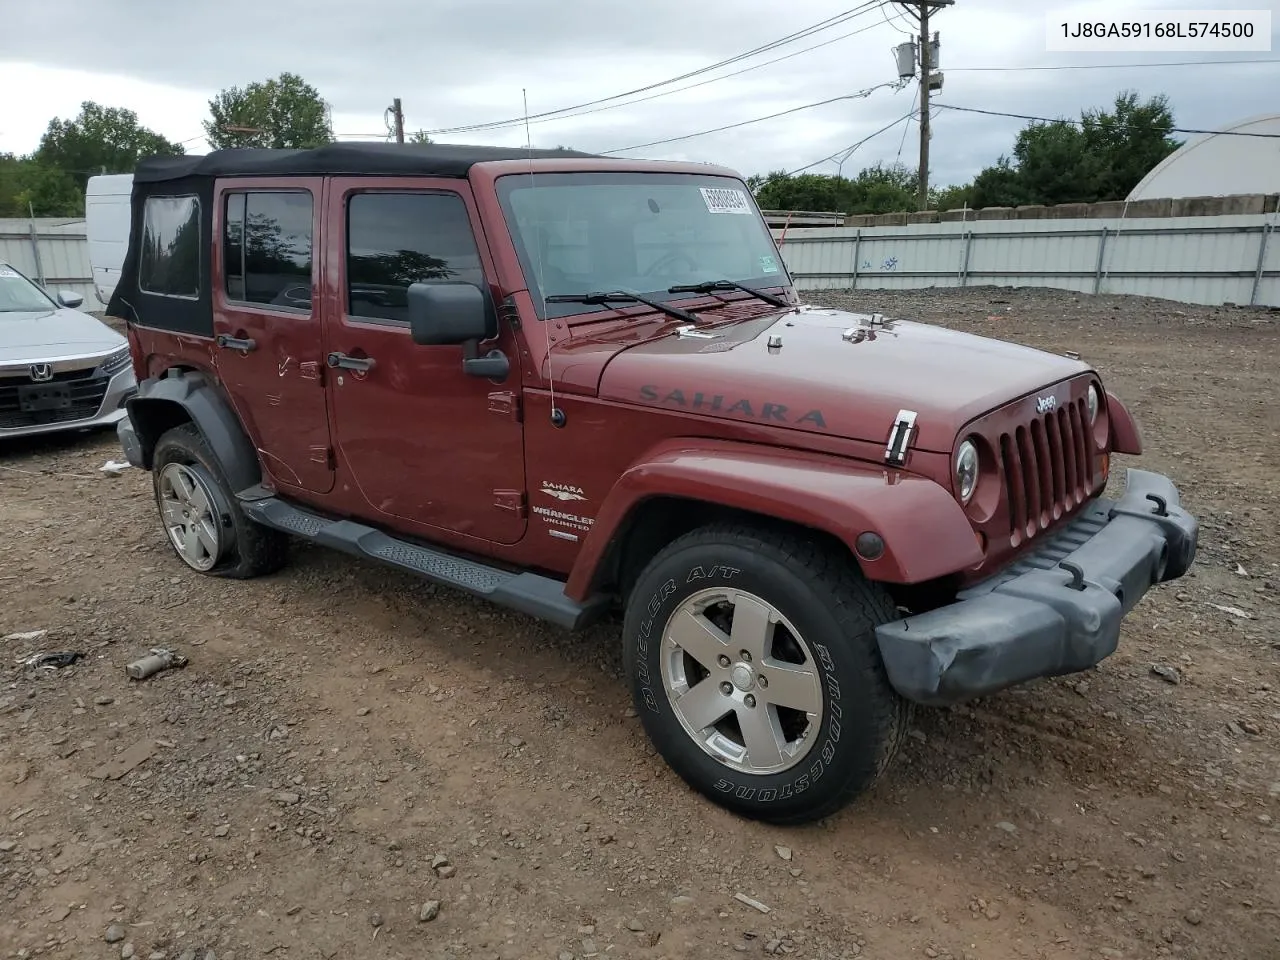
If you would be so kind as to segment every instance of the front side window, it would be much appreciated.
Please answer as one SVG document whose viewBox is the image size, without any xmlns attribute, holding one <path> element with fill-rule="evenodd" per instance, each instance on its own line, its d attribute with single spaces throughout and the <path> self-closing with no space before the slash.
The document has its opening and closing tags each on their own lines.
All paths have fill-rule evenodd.
<svg viewBox="0 0 1280 960">
<path fill-rule="evenodd" d="M 313 203 L 311 193 L 303 191 L 248 191 L 224 194 L 223 259 L 226 295 L 231 300 L 288 308 L 310 310 L 312 297 L 313 228 Z"/>
<path fill-rule="evenodd" d="M 139 271 L 139 288 L 149 294 L 193 299 L 198 297 L 200 280 L 200 205 L 196 196 L 152 196 L 145 201 Z"/>
<path fill-rule="evenodd" d="M 710 175 L 625 172 L 619 173 L 512 174 L 498 180 L 499 199 L 528 284 L 541 315 L 553 316 L 584 312 L 585 306 L 572 304 L 541 304 L 540 296 L 622 291 L 639 292 L 661 300 L 674 299 L 668 287 L 723 279 L 761 288 L 791 284 L 767 227 L 741 181 Z"/>
<path fill-rule="evenodd" d="M 465 203 L 458 194 L 442 193 L 372 192 L 353 194 L 348 201 L 346 262 L 348 311 L 350 316 L 408 323 L 407 290 L 414 282 L 438 280 L 464 281 L 483 285 L 483 269 Z"/>
</svg>

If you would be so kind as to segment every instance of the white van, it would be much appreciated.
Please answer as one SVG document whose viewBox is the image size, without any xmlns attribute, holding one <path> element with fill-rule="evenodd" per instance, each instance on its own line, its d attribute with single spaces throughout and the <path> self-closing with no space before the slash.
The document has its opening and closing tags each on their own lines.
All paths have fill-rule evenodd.
<svg viewBox="0 0 1280 960">
<path fill-rule="evenodd" d="M 133 174 L 111 174 L 90 177 L 87 183 L 85 207 L 88 250 L 97 297 L 104 306 L 108 304 L 119 277 L 129 238 L 132 182 Z"/>
</svg>

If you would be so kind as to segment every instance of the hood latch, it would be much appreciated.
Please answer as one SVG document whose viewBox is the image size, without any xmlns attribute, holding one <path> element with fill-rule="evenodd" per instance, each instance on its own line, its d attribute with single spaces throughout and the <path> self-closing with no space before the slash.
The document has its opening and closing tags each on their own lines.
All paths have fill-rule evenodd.
<svg viewBox="0 0 1280 960">
<path fill-rule="evenodd" d="M 886 462 L 898 466 L 904 465 L 910 444 L 915 432 L 917 415 L 915 411 L 903 409 L 899 411 L 891 429 L 885 455 Z"/>
</svg>

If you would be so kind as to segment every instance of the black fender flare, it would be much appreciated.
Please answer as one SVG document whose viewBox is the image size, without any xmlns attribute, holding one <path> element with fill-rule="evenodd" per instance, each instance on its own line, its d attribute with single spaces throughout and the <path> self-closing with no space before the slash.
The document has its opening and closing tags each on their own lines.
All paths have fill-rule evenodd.
<svg viewBox="0 0 1280 960">
<path fill-rule="evenodd" d="M 202 372 L 187 371 L 144 380 L 139 385 L 137 394 L 127 402 L 128 419 L 121 424 L 120 436 L 130 463 L 151 470 L 155 446 L 163 432 L 186 421 L 193 423 L 204 437 L 233 491 L 240 491 L 260 483 L 262 478 L 261 466 L 253 444 L 230 403 Z"/>
</svg>

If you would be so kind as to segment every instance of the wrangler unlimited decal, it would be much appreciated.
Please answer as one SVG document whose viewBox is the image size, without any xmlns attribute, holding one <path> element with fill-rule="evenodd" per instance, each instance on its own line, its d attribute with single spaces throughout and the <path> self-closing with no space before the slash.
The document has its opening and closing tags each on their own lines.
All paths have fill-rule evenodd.
<svg viewBox="0 0 1280 960">
<path fill-rule="evenodd" d="M 719 412 L 758 420 L 790 424 L 797 426 L 810 423 L 820 429 L 826 429 L 826 422 L 821 410 L 812 409 L 797 418 L 786 405 L 766 402 L 755 405 L 747 398 L 731 400 L 723 395 L 707 395 L 697 391 L 688 396 L 680 389 L 672 390 L 664 395 L 657 386 L 645 385 L 640 387 L 640 395 L 643 400 L 677 407 L 688 410 L 715 413 Z"/>
</svg>

